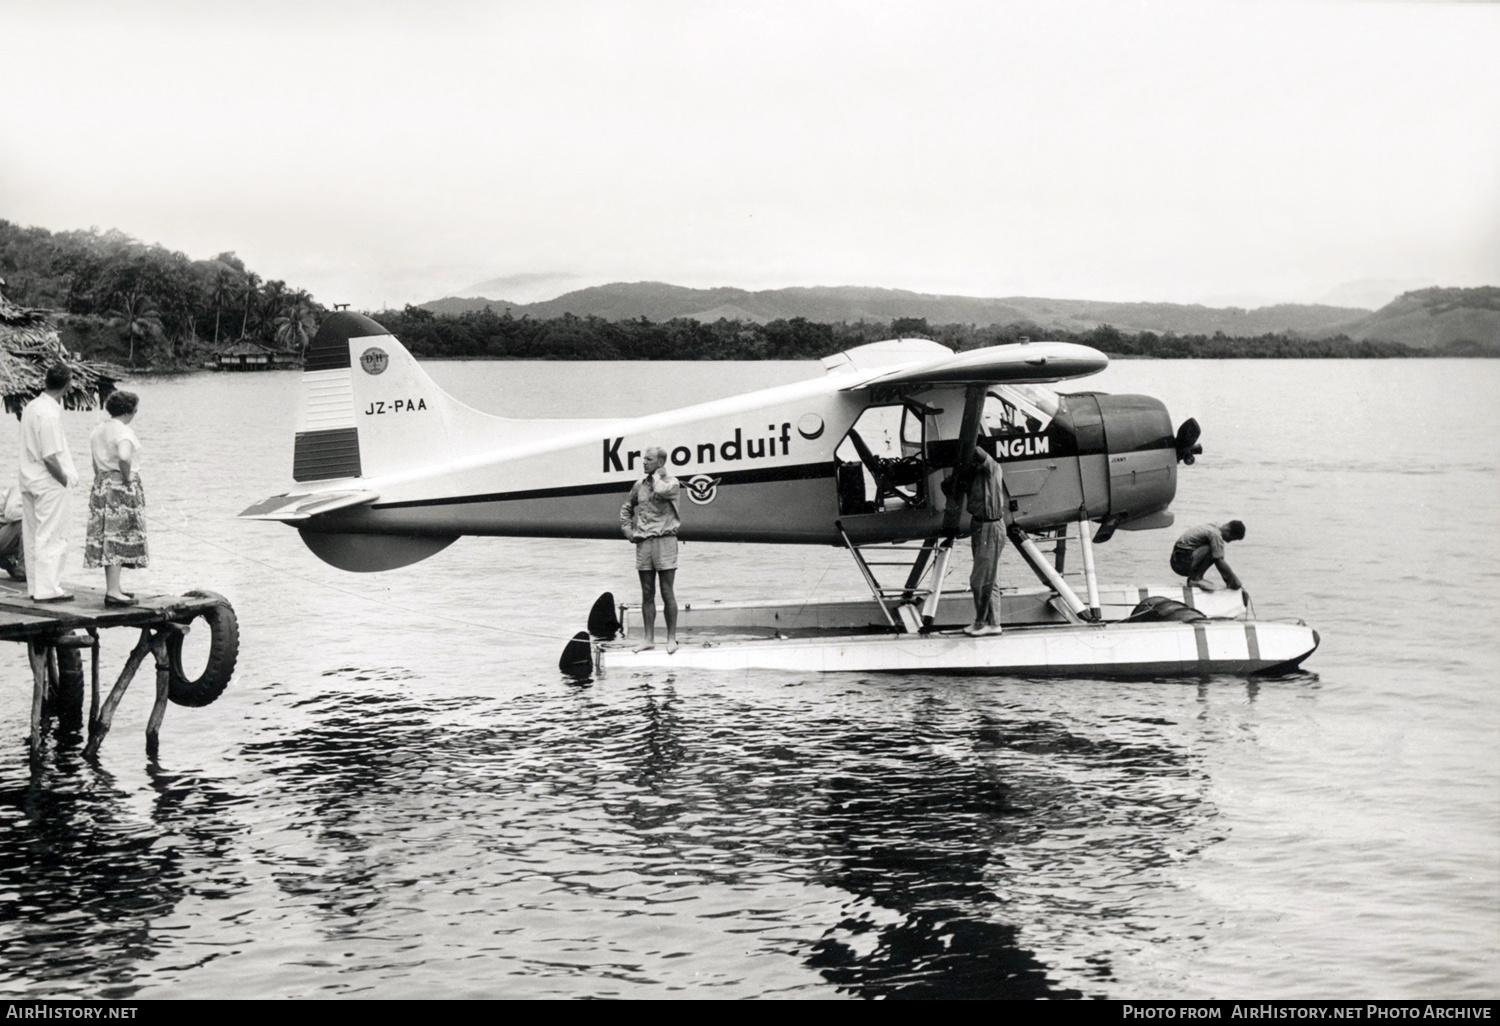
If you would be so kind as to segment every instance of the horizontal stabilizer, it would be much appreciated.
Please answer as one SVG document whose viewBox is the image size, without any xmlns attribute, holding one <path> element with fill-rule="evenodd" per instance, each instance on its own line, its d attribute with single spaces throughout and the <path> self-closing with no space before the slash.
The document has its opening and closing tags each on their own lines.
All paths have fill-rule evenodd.
<svg viewBox="0 0 1500 1026">
<path fill-rule="evenodd" d="M 1108 356 L 1088 346 L 1061 342 L 1036 342 L 995 346 L 939 357 L 915 366 L 893 371 L 863 380 L 849 389 L 899 385 L 1004 384 L 1047 383 L 1098 373 L 1108 366 Z"/>
<path fill-rule="evenodd" d="M 271 497 L 246 509 L 238 515 L 240 519 L 246 519 L 284 522 L 305 520 L 313 516 L 353 506 L 374 502 L 380 496 L 376 492 L 364 490 L 347 490 L 330 492 L 285 494 Z"/>
</svg>

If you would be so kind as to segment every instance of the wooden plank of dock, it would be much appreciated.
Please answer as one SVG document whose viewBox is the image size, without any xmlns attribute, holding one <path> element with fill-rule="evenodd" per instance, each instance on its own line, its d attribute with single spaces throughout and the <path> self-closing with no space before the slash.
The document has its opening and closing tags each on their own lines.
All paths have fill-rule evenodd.
<svg viewBox="0 0 1500 1026">
<path fill-rule="evenodd" d="M 74 588 L 74 601 L 59 603 L 38 603 L 29 598 L 24 581 L 0 580 L 0 640 L 19 641 L 55 635 L 76 629 L 119 627 L 145 627 L 186 620 L 219 604 L 218 597 L 203 597 L 191 595 L 137 595 L 137 605 L 126 607 L 105 606 L 103 589 Z"/>
</svg>

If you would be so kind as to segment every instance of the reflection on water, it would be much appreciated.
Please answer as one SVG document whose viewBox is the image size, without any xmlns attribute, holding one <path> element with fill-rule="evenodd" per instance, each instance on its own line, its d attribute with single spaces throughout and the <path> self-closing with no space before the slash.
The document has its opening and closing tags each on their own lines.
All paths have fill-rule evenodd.
<svg viewBox="0 0 1500 1026">
<path fill-rule="evenodd" d="M 296 730 L 242 745 L 241 785 L 150 766 L 151 803 L 142 811 L 106 773 L 66 759 L 35 781 L 4 793 L 14 843 L 4 846 L 6 988 L 16 992 L 126 996 L 137 992 L 142 965 L 173 978 L 213 973 L 215 959 L 242 962 L 257 919 L 281 960 L 235 976 L 250 993 L 273 993 L 289 969 L 318 978 L 314 992 L 413 994 L 451 973 L 450 959 L 491 964 L 474 994 L 643 993 L 711 984 L 731 993 L 834 989 L 863 997 L 1078 997 L 1085 991 L 1060 984 L 1023 938 L 1006 895 L 1017 851 L 1105 829 L 1122 803 L 1150 813 L 1153 836 L 1181 836 L 1202 812 L 1193 798 L 1153 801 L 1151 781 L 1192 776 L 1191 759 L 1168 744 L 1120 743 L 1047 720 L 1000 716 L 948 695 L 942 680 L 809 682 L 779 689 L 768 703 L 717 693 L 707 679 L 566 684 L 501 701 L 411 693 L 409 675 L 347 669 L 323 677 L 327 689 L 289 703 L 301 716 Z M 175 930 L 160 927 L 183 900 L 234 907 L 213 950 L 182 958 L 179 931 L 213 929 L 199 917 Z M 1150 844 L 1112 853 L 1119 873 L 1143 872 L 1162 852 Z M 1093 978 L 1109 980 L 1108 953 L 1091 952 Z M 1078 783 L 1088 773 L 1109 781 L 1107 790 Z M 280 942 L 293 919 L 297 943 Z"/>
<path fill-rule="evenodd" d="M 342 669 L 334 687 L 293 703 L 305 717 L 295 731 L 242 746 L 253 786 L 232 797 L 216 782 L 150 769 L 155 798 L 147 821 L 120 828 L 122 793 L 81 765 L 57 768 L 96 781 L 84 794 L 42 799 L 55 777 L 17 792 L 49 809 L 29 822 L 52 846 L 12 847 L 5 875 L 23 885 L 24 905 L 61 935 L 45 945 L 31 932 L 11 939 L 5 959 L 31 986 L 54 993 L 129 993 L 131 969 L 173 941 L 149 928 L 189 892 L 205 901 L 264 884 L 279 922 L 295 915 L 318 932 L 280 966 L 259 966 L 268 993 L 288 965 L 321 975 L 320 991 L 393 993 L 439 973 L 413 916 L 441 921 L 445 947 L 475 947 L 466 957 L 493 960 L 509 978 L 477 993 L 576 994 L 580 979 L 619 995 L 693 986 L 704 975 L 731 994 L 785 989 L 788 959 L 806 971 L 792 992 L 828 986 L 858 996 L 1076 997 L 1024 943 L 1005 894 L 1014 849 L 1056 843 L 1061 831 L 1099 831 L 1120 801 L 1150 806 L 1155 831 L 1182 835 L 1197 806 L 1122 796 L 1121 780 L 1190 776 L 1190 759 L 1168 744 L 1123 744 L 1044 720 L 1006 718 L 950 699 L 945 681 L 862 681 L 780 687 L 768 703 L 717 694 L 704 679 L 565 685 L 501 702 L 412 694 L 405 676 Z M 81 910 L 76 891 L 108 884 L 93 906 Z M 1081 773 L 1113 781 L 1109 794 L 1078 784 Z M 1149 862 L 1161 852 L 1150 845 L 1115 857 Z M 1094 954 L 1094 978 L 1109 979 L 1109 959 Z M 94 838 L 124 835 L 106 849 Z"/>
<path fill-rule="evenodd" d="M 54 762 L 24 784 L 0 788 L 0 828 L 7 840 L 0 848 L 0 920 L 8 924 L 0 937 L 0 963 L 6 989 L 125 998 L 138 991 L 136 966 L 171 943 L 153 928 L 189 892 L 210 896 L 238 885 L 234 872 L 223 869 L 218 857 L 245 828 L 224 816 L 236 800 L 203 780 L 150 768 L 149 777 L 154 794 L 146 817 L 131 815 L 130 797 L 107 772 L 62 749 Z"/>
</svg>

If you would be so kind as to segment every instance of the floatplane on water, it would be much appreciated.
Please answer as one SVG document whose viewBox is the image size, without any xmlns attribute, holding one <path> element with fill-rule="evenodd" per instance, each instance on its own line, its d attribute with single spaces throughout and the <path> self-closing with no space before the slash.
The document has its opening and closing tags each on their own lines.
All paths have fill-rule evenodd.
<svg viewBox="0 0 1500 1026">
<path fill-rule="evenodd" d="M 1025 342 L 956 353 L 929 339 L 901 339 L 866 345 L 826 358 L 823 377 L 624 420 L 517 420 L 480 413 L 442 392 L 396 338 L 368 317 L 341 311 L 324 321 L 306 356 L 293 457 L 294 489 L 251 506 L 240 517 L 290 523 L 318 558 L 347 571 L 391 570 L 431 556 L 465 535 L 619 538 L 619 508 L 642 471 L 642 453 L 660 445 L 683 486 L 681 540 L 834 545 L 849 551 L 870 593 L 852 600 L 684 603 L 679 615 L 680 648 L 639 650 L 619 637 L 632 611 L 603 595 L 562 658 L 564 668 L 763 668 L 802 671 L 919 671 L 1130 676 L 1276 672 L 1294 669 L 1318 647 L 1318 634 L 1300 622 L 1253 621 L 1242 592 L 1098 584 L 1093 549 L 1117 531 L 1168 528 L 1179 468 L 1201 453 L 1198 424 L 1189 418 L 1174 432 L 1165 405 L 1150 396 L 1055 392 L 1046 385 L 1095 373 L 1109 362 L 1097 349 L 1062 342 Z M 978 443 L 1001 461 L 1009 514 L 1007 533 L 1039 586 L 1005 591 L 999 635 L 973 637 L 949 630 L 969 621 L 969 595 L 944 587 L 955 540 L 968 534 L 969 515 L 944 493 L 967 474 Z M 1082 559 L 1083 595 L 1063 575 L 1070 542 Z M 899 566 L 900 584 L 882 584 L 876 575 Z"/>
</svg>

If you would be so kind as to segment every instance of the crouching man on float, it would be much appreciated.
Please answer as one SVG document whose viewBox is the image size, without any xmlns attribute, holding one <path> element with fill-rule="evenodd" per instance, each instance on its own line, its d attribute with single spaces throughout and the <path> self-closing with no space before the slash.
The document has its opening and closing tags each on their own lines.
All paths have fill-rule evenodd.
<svg viewBox="0 0 1500 1026">
<path fill-rule="evenodd" d="M 1225 544 L 1244 539 L 1246 532 L 1244 523 L 1236 519 L 1220 524 L 1202 524 L 1189 529 L 1176 540 L 1170 559 L 1171 570 L 1186 578 L 1188 586 L 1208 591 L 1217 590 L 1216 586 L 1203 577 L 1209 568 L 1217 568 L 1226 586 L 1231 589 L 1242 589 L 1242 584 L 1225 559 Z"/>
</svg>

